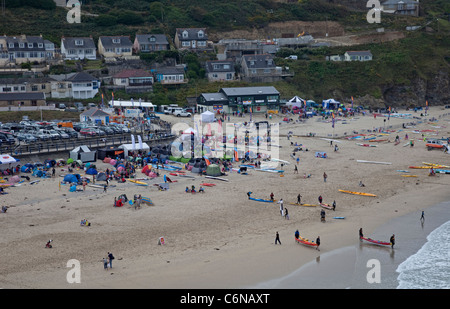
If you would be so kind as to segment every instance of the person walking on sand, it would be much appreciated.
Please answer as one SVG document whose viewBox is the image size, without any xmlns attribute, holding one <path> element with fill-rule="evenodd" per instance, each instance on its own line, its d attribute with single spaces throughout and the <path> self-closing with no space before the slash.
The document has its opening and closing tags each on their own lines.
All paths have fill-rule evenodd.
<svg viewBox="0 0 450 309">
<path fill-rule="evenodd" d="M 320 195 L 318 198 L 319 203 L 322 204 L 322 200 L 323 200 L 322 196 Z"/>
<path fill-rule="evenodd" d="M 109 266 L 112 270 L 112 260 L 114 260 L 114 257 L 112 253 L 110 252 L 108 252 Z"/>
<path fill-rule="evenodd" d="M 295 165 L 294 170 L 294 174 L 298 174 L 298 170 L 297 165 Z"/>
<path fill-rule="evenodd" d="M 289 220 L 289 217 L 288 210 L 289 209 L 285 208 L 284 213 L 285 219 L 288 220 Z"/>
<path fill-rule="evenodd" d="M 360 239 L 363 238 L 363 231 L 361 227 L 359 230 L 359 235 Z"/>
<path fill-rule="evenodd" d="M 276 233 L 275 246 L 277 243 L 278 242 L 281 246 L 281 241 L 280 240 L 278 230 Z"/>
<path fill-rule="evenodd" d="M 274 196 L 273 191 L 270 195 L 270 200 L 273 201 L 274 201 Z"/>
<path fill-rule="evenodd" d="M 422 211 L 420 219 L 422 221 L 424 221 L 424 211 Z"/>
<path fill-rule="evenodd" d="M 334 199 L 332 206 L 333 208 L 332 207 L 333 211 L 335 211 L 336 205 L 336 203 Z"/>
<path fill-rule="evenodd" d="M 324 172 L 323 177 L 325 183 L 327 179 L 327 174 Z"/>
<path fill-rule="evenodd" d="M 283 199 L 279 199 L 281 200 L 277 203 L 280 204 L 280 212 L 282 217 L 283 215 Z"/>
<path fill-rule="evenodd" d="M 320 236 L 318 236 L 316 240 L 316 244 L 317 244 L 316 250 L 320 251 L 319 247 L 320 245 Z"/>
<path fill-rule="evenodd" d="M 297 200 L 297 204 L 299 204 L 300 206 L 301 202 L 301 197 L 303 197 L 299 194 L 298 193 Z"/>
<path fill-rule="evenodd" d="M 108 270 L 108 260 L 105 258 L 103 258 L 104 269 L 107 270 Z"/>
<path fill-rule="evenodd" d="M 395 234 L 393 234 L 390 238 L 391 247 L 393 250 L 395 243 Z"/>
</svg>

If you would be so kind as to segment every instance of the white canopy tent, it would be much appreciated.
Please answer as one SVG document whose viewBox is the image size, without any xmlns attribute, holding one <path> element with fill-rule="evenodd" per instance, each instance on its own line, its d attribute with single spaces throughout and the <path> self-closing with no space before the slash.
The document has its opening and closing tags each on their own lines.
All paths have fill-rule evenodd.
<svg viewBox="0 0 450 309">
<path fill-rule="evenodd" d="M 109 106 L 114 107 L 135 107 L 133 108 L 144 107 L 154 109 L 155 105 L 150 102 L 136 101 L 132 100 L 128 101 L 116 100 L 113 100 L 109 101 Z"/>
<path fill-rule="evenodd" d="M 322 100 L 322 107 L 325 109 L 337 109 L 339 106 L 340 102 L 337 101 L 333 99 Z"/>
<path fill-rule="evenodd" d="M 205 111 L 205 112 L 201 114 L 201 119 L 202 123 L 207 123 L 214 122 L 215 117 L 213 112 L 207 111 Z"/>
<path fill-rule="evenodd" d="M 124 156 L 127 157 L 129 156 L 129 152 L 136 151 L 143 151 L 147 152 L 150 151 L 150 148 L 147 143 L 143 142 L 141 143 L 123 144 L 118 147 L 118 148 L 123 149 L 124 153 Z"/>
<path fill-rule="evenodd" d="M 3 154 L 1 155 L 0 156 L 0 170 L 16 167 L 19 163 L 20 159 L 16 159 L 11 156 L 7 154 Z"/>
<path fill-rule="evenodd" d="M 304 105 L 305 105 L 305 100 L 297 96 L 294 96 L 293 98 L 288 101 L 286 105 L 289 106 L 296 106 L 300 108 L 301 107 Z"/>
</svg>

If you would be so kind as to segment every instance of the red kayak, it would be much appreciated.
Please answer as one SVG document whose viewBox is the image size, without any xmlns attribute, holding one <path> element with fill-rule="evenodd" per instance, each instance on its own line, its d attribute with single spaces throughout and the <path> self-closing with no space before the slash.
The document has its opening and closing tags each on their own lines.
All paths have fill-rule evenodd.
<svg viewBox="0 0 450 309">
<path fill-rule="evenodd" d="M 217 184 L 207 183 L 201 183 L 200 185 L 204 186 L 208 186 L 211 187 L 216 185 Z"/>
<path fill-rule="evenodd" d="M 364 237 L 360 237 L 360 239 L 361 239 L 368 242 L 375 244 L 389 246 L 392 244 L 389 242 L 382 241 L 376 240 L 372 240 L 374 239 Z"/>
<path fill-rule="evenodd" d="M 295 237 L 296 242 L 297 242 L 304 245 L 312 247 L 317 247 L 317 243 L 313 241 L 311 241 L 307 239 L 300 236 L 297 238 Z"/>
</svg>

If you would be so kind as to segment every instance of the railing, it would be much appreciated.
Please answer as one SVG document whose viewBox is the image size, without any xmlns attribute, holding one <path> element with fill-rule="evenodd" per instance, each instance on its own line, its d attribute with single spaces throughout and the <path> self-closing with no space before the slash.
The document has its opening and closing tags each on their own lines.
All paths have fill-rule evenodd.
<svg viewBox="0 0 450 309">
<path fill-rule="evenodd" d="M 64 140 L 54 140 L 42 142 L 41 141 L 28 144 L 22 144 L 4 145 L 0 146 L 0 153 L 5 154 L 9 154 L 16 157 L 39 154 L 50 153 L 54 153 L 64 151 L 70 151 L 76 147 L 84 145 L 88 146 L 90 148 L 98 148 L 110 146 L 118 146 L 124 144 L 132 144 L 131 132 L 127 134 L 98 136 L 93 137 L 83 136 L 76 139 L 75 138 Z M 158 132 L 153 131 L 139 132 L 133 133 L 136 137 L 135 139 L 136 145 L 138 142 L 138 135 L 142 137 L 142 142 L 151 143 L 171 141 L 170 140 L 176 137 L 171 134 L 170 130 L 166 131 L 158 130 Z"/>
</svg>

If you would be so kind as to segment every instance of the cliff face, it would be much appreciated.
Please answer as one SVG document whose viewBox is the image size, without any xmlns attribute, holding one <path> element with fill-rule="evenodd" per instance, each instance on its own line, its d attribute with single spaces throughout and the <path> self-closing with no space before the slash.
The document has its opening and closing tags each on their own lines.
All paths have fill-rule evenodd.
<svg viewBox="0 0 450 309">
<path fill-rule="evenodd" d="M 387 106 L 424 106 L 426 101 L 428 101 L 429 105 L 439 105 L 450 104 L 450 76 L 448 71 L 440 71 L 428 80 L 418 77 L 411 81 L 410 85 L 397 85 L 384 87 L 383 94 L 383 98 Z"/>
</svg>

